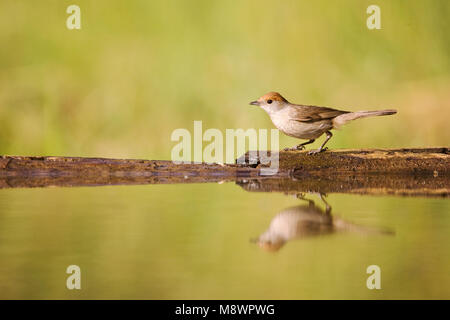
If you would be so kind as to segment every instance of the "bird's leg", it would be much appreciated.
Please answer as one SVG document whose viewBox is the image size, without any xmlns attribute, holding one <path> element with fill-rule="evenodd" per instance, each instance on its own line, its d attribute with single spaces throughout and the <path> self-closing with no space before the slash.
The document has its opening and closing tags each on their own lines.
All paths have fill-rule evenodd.
<svg viewBox="0 0 450 320">
<path fill-rule="evenodd" d="M 328 215 L 332 214 L 331 213 L 331 209 L 332 209 L 331 207 L 325 199 L 324 197 L 326 196 L 325 194 L 321 193 L 319 193 L 319 196 L 322 201 L 322 203 L 323 201 L 326 207 L 326 211 L 324 212 Z"/>
<path fill-rule="evenodd" d="M 325 144 L 329 141 L 332 136 L 332 133 L 330 131 L 326 131 L 326 139 L 322 145 L 316 150 L 312 150 L 307 153 L 310 154 L 310 155 L 319 153 L 328 149 L 329 148 L 324 148 Z"/>
<path fill-rule="evenodd" d="M 305 149 L 305 145 L 313 143 L 315 140 L 316 139 L 312 139 L 308 141 L 301 144 L 295 146 L 291 148 L 285 148 L 284 151 L 288 151 L 301 150 Z"/>
<path fill-rule="evenodd" d="M 314 201 L 310 199 L 308 199 L 306 198 L 304 193 L 299 193 L 295 195 L 296 197 L 297 198 L 302 200 L 307 201 L 310 207 L 314 207 L 315 205 Z"/>
</svg>

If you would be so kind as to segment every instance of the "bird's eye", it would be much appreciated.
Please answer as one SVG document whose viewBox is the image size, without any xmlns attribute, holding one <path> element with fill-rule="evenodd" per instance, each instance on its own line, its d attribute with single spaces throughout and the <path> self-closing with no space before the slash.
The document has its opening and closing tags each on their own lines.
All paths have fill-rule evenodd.
<svg viewBox="0 0 450 320">
<path fill-rule="evenodd" d="M 266 101 L 268 102 L 266 103 L 271 104 L 272 102 L 272 100 L 270 99 Z"/>
</svg>

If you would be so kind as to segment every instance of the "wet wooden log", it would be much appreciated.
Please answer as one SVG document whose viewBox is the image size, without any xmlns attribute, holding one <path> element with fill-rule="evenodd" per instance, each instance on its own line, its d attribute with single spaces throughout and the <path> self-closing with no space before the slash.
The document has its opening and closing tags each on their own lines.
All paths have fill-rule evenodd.
<svg viewBox="0 0 450 320">
<path fill-rule="evenodd" d="M 259 169 L 251 168 L 244 166 L 196 163 L 188 164 L 176 164 L 170 161 L 127 159 L 87 158 L 75 157 L 36 157 L 14 156 L 0 156 L 0 188 L 35 187 L 60 186 L 86 186 L 156 184 L 179 183 L 189 183 L 231 181 L 240 176 L 253 177 L 258 175 Z"/>
<path fill-rule="evenodd" d="M 378 172 L 383 173 L 409 174 L 420 173 L 450 174 L 450 150 L 446 147 L 440 148 L 376 149 L 370 149 L 348 150 L 344 149 L 328 151 L 314 155 L 309 155 L 307 151 L 283 151 L 279 152 L 279 167 L 280 171 L 293 171 L 297 175 L 308 175 L 313 174 L 327 176 L 331 174 L 370 173 Z M 257 152 L 250 151 L 238 160 L 256 164 L 252 166 L 258 168 L 267 167 L 268 165 L 260 164 Z"/>
<path fill-rule="evenodd" d="M 450 197 L 450 155 L 449 148 L 411 148 L 409 149 L 379 149 L 357 150 L 336 150 L 315 155 L 308 155 L 306 151 L 288 151 L 279 153 L 280 171 L 290 171 L 289 179 L 259 178 L 247 179 L 243 178 L 237 179 L 236 183 L 248 191 L 273 192 L 280 192 L 291 194 L 308 192 L 329 193 L 348 193 L 386 195 L 417 196 Z M 248 152 L 243 156 L 246 161 L 256 162 L 255 169 L 265 166 L 258 163 L 258 158 L 256 152 Z"/>
<path fill-rule="evenodd" d="M 448 148 L 426 148 L 428 149 L 338 150 L 329 151 L 316 155 L 309 155 L 304 151 L 279 152 L 279 171 L 273 176 L 261 176 L 261 169 L 268 166 L 259 163 L 255 153 L 250 152 L 245 155 L 246 163 L 230 165 L 210 164 L 175 164 L 171 161 L 107 159 L 99 158 L 0 156 L 0 188 L 63 186 L 87 186 L 137 184 L 185 183 L 235 181 L 247 190 L 254 191 L 274 191 L 290 193 L 306 192 L 310 191 L 327 193 L 334 192 L 384 194 L 448 196 L 450 192 L 450 153 Z"/>
<path fill-rule="evenodd" d="M 279 192 L 287 194 L 312 193 L 340 193 L 359 194 L 382 195 L 434 197 L 441 197 L 445 198 L 450 197 L 450 176 L 438 176 L 422 174 L 416 175 L 392 174 L 384 174 L 370 173 L 368 174 L 336 175 L 328 177 L 322 176 L 305 176 L 297 178 L 293 177 L 289 178 L 237 178 L 236 183 L 244 189 L 251 192 Z"/>
</svg>

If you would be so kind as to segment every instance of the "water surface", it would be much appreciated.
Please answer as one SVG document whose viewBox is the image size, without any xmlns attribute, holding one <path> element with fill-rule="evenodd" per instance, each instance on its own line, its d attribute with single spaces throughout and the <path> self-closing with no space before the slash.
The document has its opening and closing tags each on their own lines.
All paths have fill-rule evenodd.
<svg viewBox="0 0 450 320">
<path fill-rule="evenodd" d="M 53 299 L 117 299 L 339 299 L 450 298 L 450 201 L 440 198 L 373 196 L 330 194 L 325 198 L 331 209 L 328 217 L 326 206 L 318 194 L 306 194 L 315 204 L 291 195 L 266 192 L 249 192 L 232 182 L 219 184 L 213 183 L 165 185 L 9 189 L 0 189 L 0 298 Z M 66 267 L 73 264 L 80 266 L 82 275 L 82 290 L 66 289 Z M 366 286 L 368 265 L 378 265 L 381 269 L 381 290 L 369 290 Z M 331 220 L 343 222 L 344 228 L 331 228 L 326 222 Z M 293 238 L 278 241 L 283 232 Z"/>
</svg>

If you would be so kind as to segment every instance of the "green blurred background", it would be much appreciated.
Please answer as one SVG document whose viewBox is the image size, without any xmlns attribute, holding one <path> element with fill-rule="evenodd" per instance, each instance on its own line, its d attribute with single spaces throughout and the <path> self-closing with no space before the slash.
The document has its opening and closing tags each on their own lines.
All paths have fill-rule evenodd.
<svg viewBox="0 0 450 320">
<path fill-rule="evenodd" d="M 194 120 L 203 120 L 203 128 L 273 128 L 264 111 L 248 106 L 248 102 L 269 91 L 279 91 L 292 102 L 337 107 L 353 110 L 384 108 L 398 108 L 397 116 L 354 122 L 336 134 L 330 146 L 334 148 L 443 146 L 450 141 L 448 122 L 450 115 L 450 44 L 449 33 L 450 1 L 422 1 L 365 1 L 357 0 L 335 1 L 221 1 L 203 0 L 181 1 L 24 1 L 2 0 L 0 7 L 0 154 L 95 156 L 143 158 L 168 158 L 175 143 L 170 141 L 172 130 L 182 127 L 192 130 Z M 68 30 L 66 7 L 75 3 L 81 7 L 81 30 Z M 381 7 L 381 30 L 368 30 L 366 9 L 372 3 Z M 295 144 L 295 139 L 280 135 L 281 148 Z"/>
<path fill-rule="evenodd" d="M 443 146 L 450 142 L 450 38 L 449 33 L 450 1 L 362 1 L 211 1 L 121 1 L 1 0 L 0 13 L 0 154 L 90 156 L 129 158 L 169 159 L 174 142 L 169 139 L 175 128 L 193 129 L 193 120 L 203 120 L 203 128 L 274 128 L 265 112 L 247 104 L 268 91 L 277 90 L 292 102 L 337 107 L 353 110 L 396 108 L 400 111 L 396 116 L 356 121 L 337 133 L 328 146 L 338 148 Z M 385 227 L 396 231 L 395 237 L 360 237 L 351 233 L 290 242 L 279 253 L 267 253 L 248 241 L 266 230 L 276 213 L 289 206 L 300 204 L 299 200 L 279 194 L 249 193 L 232 184 L 198 184 L 190 185 L 82 188 L 6 189 L 0 191 L 0 298 L 371 298 L 449 298 L 449 200 L 345 195 L 330 195 L 328 199 L 336 215 L 363 226 Z M 69 264 L 80 264 L 84 278 L 81 291 L 65 289 L 66 269 Z M 378 263 L 383 269 L 382 290 L 367 290 L 365 268 Z M 66 29 L 67 7 L 72 4 L 80 5 L 82 30 Z M 366 8 L 372 4 L 380 5 L 382 30 L 368 30 Z M 297 140 L 281 135 L 281 147 L 294 145 Z"/>
</svg>

